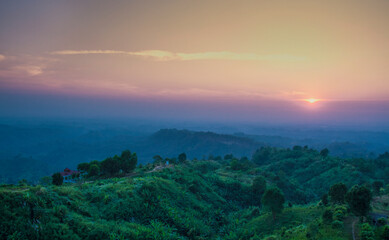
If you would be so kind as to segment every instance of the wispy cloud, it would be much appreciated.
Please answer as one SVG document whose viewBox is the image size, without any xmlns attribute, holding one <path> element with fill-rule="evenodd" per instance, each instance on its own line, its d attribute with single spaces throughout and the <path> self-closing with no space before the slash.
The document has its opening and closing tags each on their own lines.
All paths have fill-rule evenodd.
<svg viewBox="0 0 389 240">
<path fill-rule="evenodd" d="M 52 63 L 56 61 L 56 59 L 44 57 L 27 55 L 23 55 L 9 56 L 0 55 L 0 59 L 1 63 L 0 68 L 0 78 L 16 78 L 33 77 L 45 74 L 47 71 L 48 66 Z"/>
<path fill-rule="evenodd" d="M 35 76 L 43 74 L 43 69 L 44 71 L 45 66 L 41 65 L 18 65 L 20 66 L 16 66 L 13 68 L 17 71 L 20 71 L 25 73 L 29 76 Z"/>
<path fill-rule="evenodd" d="M 149 50 L 132 52 L 130 51 L 104 50 L 64 50 L 62 51 L 57 51 L 51 52 L 51 54 L 58 55 L 76 55 L 99 54 L 108 54 L 113 55 L 117 54 L 122 55 L 139 56 L 144 57 L 151 58 L 158 61 L 180 61 L 203 60 L 227 60 L 250 61 L 302 61 L 306 59 L 305 57 L 290 55 L 286 54 L 278 55 L 279 54 L 271 55 L 261 55 L 253 53 L 238 53 L 225 51 L 217 52 L 210 52 L 188 53 L 176 53 L 168 51 L 156 50 Z"/>
</svg>

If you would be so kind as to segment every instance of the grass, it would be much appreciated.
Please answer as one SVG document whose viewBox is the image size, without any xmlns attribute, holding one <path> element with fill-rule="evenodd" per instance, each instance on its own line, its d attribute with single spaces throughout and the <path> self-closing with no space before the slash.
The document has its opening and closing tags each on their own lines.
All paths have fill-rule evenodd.
<svg viewBox="0 0 389 240">
<path fill-rule="evenodd" d="M 272 214 L 268 212 L 254 219 L 246 224 L 245 229 L 253 229 L 257 235 L 265 235 L 270 234 L 277 230 L 281 230 L 281 228 L 291 228 L 299 226 L 302 224 L 308 224 L 321 216 L 321 215 L 324 210 L 324 208 L 314 206 L 314 205 L 308 206 L 297 206 L 289 208 L 284 209 L 281 215 L 280 213 L 274 222 Z"/>
</svg>

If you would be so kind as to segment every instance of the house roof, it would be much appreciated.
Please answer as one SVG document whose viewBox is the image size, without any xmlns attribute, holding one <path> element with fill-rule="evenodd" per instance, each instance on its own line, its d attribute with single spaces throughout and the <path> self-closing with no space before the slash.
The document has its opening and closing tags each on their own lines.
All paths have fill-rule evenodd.
<svg viewBox="0 0 389 240">
<path fill-rule="evenodd" d="M 73 174 L 77 174 L 80 172 L 78 171 L 72 170 L 68 168 L 65 168 L 63 172 L 60 172 L 61 176 L 68 176 Z"/>
</svg>

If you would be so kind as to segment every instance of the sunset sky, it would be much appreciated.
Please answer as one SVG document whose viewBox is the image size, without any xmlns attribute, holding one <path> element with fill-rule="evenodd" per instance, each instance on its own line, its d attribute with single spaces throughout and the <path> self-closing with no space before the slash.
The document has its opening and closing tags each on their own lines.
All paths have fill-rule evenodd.
<svg viewBox="0 0 389 240">
<path fill-rule="evenodd" d="M 365 122 L 389 122 L 389 0 L 283 1 L 172 1 L 27 1 L 0 1 L 0 116 L 99 116 L 103 115 L 149 117 L 155 116 L 221 120 L 230 119 L 249 121 L 290 121 Z"/>
</svg>

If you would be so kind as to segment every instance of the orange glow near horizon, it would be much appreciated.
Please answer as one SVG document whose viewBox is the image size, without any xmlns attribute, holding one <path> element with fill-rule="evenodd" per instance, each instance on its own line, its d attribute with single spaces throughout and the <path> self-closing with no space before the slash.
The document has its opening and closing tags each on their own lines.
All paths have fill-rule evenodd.
<svg viewBox="0 0 389 240">
<path fill-rule="evenodd" d="M 304 99 L 305 101 L 311 104 L 313 104 L 321 100 L 313 98 L 308 98 L 310 99 Z"/>
<path fill-rule="evenodd" d="M 389 1 L 385 0 L 295 1 L 203 1 L 184 2 L 178 0 L 158 1 L 102 1 L 101 5 L 82 1 L 46 4 L 41 0 L 40 7 L 31 8 L 10 0 L 0 8 L 5 14 L 0 14 L 0 20 L 3 24 L 0 45 L 0 89 L 45 90 L 56 93 L 140 98 L 138 99 L 172 99 L 178 102 L 190 99 L 197 102 L 206 101 L 254 103 L 261 101 L 276 101 L 299 102 L 317 109 L 320 101 L 331 102 L 335 99 L 364 101 L 370 99 L 389 100 L 389 51 L 386 47 L 389 40 Z"/>
</svg>

